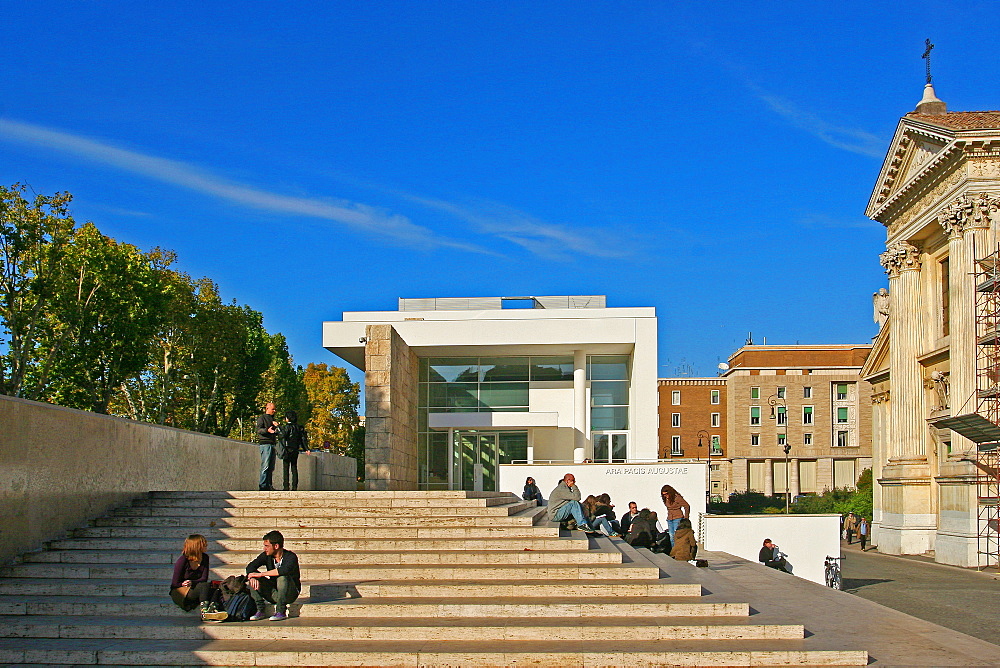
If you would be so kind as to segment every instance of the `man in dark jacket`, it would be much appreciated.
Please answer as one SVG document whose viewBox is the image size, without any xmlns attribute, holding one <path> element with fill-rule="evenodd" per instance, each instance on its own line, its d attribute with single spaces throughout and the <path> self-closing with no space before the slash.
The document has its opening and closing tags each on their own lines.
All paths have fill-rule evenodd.
<svg viewBox="0 0 1000 668">
<path fill-rule="evenodd" d="M 263 552 L 247 565 L 246 570 L 251 596 L 257 605 L 257 613 L 251 617 L 249 621 L 257 621 L 266 618 L 265 602 L 275 603 L 275 612 L 269 621 L 280 621 L 287 618 L 287 606 L 296 600 L 301 590 L 300 572 L 298 559 L 296 553 L 283 549 L 283 535 L 277 531 L 270 531 L 263 538 Z M 258 572 L 261 567 L 267 570 Z"/>
<path fill-rule="evenodd" d="M 763 542 L 763 546 L 759 552 L 758 561 L 771 568 L 787 572 L 786 566 L 787 562 L 781 554 L 776 545 L 767 537 Z"/>
<path fill-rule="evenodd" d="M 276 436 L 279 424 L 274 418 L 276 408 L 273 403 L 268 403 L 265 408 L 264 413 L 258 417 L 256 424 L 256 432 L 261 454 L 261 463 L 259 483 L 259 491 L 273 491 L 272 479 L 275 461 L 275 450 Z"/>
<path fill-rule="evenodd" d="M 629 503 L 629 510 L 620 520 L 621 531 L 622 535 L 627 535 L 632 521 L 639 515 L 639 511 L 637 507 L 637 503 L 634 501 Z"/>
</svg>

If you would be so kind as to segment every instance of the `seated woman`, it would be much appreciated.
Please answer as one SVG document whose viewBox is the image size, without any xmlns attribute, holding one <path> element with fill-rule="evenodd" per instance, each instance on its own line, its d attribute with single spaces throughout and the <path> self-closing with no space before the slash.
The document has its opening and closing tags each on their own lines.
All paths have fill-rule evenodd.
<svg viewBox="0 0 1000 668">
<path fill-rule="evenodd" d="M 695 559 L 697 551 L 697 545 L 691 522 L 690 520 L 685 518 L 680 520 L 676 531 L 673 538 L 673 546 L 669 555 L 677 560 L 690 561 Z"/>
<path fill-rule="evenodd" d="M 533 500 L 537 501 L 538 505 L 541 506 L 543 502 L 543 497 L 533 478 L 529 476 L 526 480 L 523 491 L 522 498 L 525 500 Z"/>
<path fill-rule="evenodd" d="M 207 546 L 207 539 L 201 534 L 192 534 L 185 540 L 182 553 L 174 565 L 173 577 L 170 588 L 170 596 L 173 601 L 186 612 L 211 601 L 212 593 L 210 584 L 208 580 L 209 572 L 209 558 L 206 552 Z"/>
<path fill-rule="evenodd" d="M 608 536 L 617 536 L 618 534 L 600 509 L 603 506 L 596 496 L 590 494 L 581 504 L 589 525 L 598 531 Z"/>
<path fill-rule="evenodd" d="M 595 511 L 595 516 L 602 516 L 608 521 L 612 528 L 615 536 L 623 536 L 619 524 L 616 520 L 616 515 L 614 511 L 614 504 L 611 503 L 611 496 L 607 493 L 602 493 L 596 497 L 598 502 Z"/>
</svg>

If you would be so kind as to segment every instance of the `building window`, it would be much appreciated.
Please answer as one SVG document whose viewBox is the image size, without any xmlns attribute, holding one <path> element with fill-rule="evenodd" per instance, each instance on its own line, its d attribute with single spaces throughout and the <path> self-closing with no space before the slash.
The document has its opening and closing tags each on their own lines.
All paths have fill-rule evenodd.
<svg viewBox="0 0 1000 668">
<path fill-rule="evenodd" d="M 608 431 L 624 431 L 629 429 L 629 356 L 609 355 L 593 355 L 588 357 L 587 366 L 587 376 L 591 383 L 591 430 L 595 432 Z"/>
<path fill-rule="evenodd" d="M 804 433 L 803 436 L 803 444 L 806 445 L 811 445 L 812 443 L 812 433 Z"/>
<path fill-rule="evenodd" d="M 681 446 L 681 437 L 676 435 L 671 437 L 671 455 L 682 455 L 683 453 Z"/>
<path fill-rule="evenodd" d="M 781 398 L 781 399 L 785 398 L 786 394 L 786 388 L 784 387 L 778 387 L 777 390 L 776 395 L 777 393 L 777 398 Z"/>
<path fill-rule="evenodd" d="M 758 387 L 751 387 L 750 390 L 750 398 L 753 399 L 759 399 L 760 397 L 760 388 Z"/>
<path fill-rule="evenodd" d="M 711 435 L 711 446 L 710 455 L 722 455 L 721 441 L 721 437 L 718 435 Z"/>
<path fill-rule="evenodd" d="M 720 390 L 711 390 L 711 404 L 716 405 L 720 404 Z"/>
<path fill-rule="evenodd" d="M 813 406 L 802 406 L 802 425 L 809 425 L 813 424 Z"/>
<path fill-rule="evenodd" d="M 844 424 L 848 423 L 848 407 L 837 407 L 837 424 Z"/>
<path fill-rule="evenodd" d="M 807 399 L 812 397 L 812 387 L 806 386 L 807 387 L 803 387 L 803 398 Z"/>
<path fill-rule="evenodd" d="M 786 435 L 787 434 L 781 433 L 777 435 L 777 444 L 780 446 L 784 446 L 786 443 Z"/>
<path fill-rule="evenodd" d="M 837 431 L 837 447 L 849 447 L 849 431 Z"/>
<path fill-rule="evenodd" d="M 786 407 L 782 406 L 778 406 L 776 409 L 776 420 L 778 425 L 787 425 L 787 411 Z"/>
<path fill-rule="evenodd" d="M 674 390 L 671 394 L 672 405 L 681 405 L 681 392 L 678 390 Z"/>
<path fill-rule="evenodd" d="M 711 464 L 711 471 L 719 471 L 721 468 L 722 467 L 718 464 Z"/>
<path fill-rule="evenodd" d="M 836 386 L 836 399 L 839 401 L 848 400 L 848 383 L 838 383 Z"/>
<path fill-rule="evenodd" d="M 760 442 L 760 437 L 759 433 L 754 433 L 750 435 L 750 446 L 759 446 Z"/>
<path fill-rule="evenodd" d="M 681 413 L 671 413 L 671 426 L 676 428 L 681 426 Z"/>
<path fill-rule="evenodd" d="M 761 425 L 761 411 L 760 407 L 755 406 L 750 408 L 750 425 Z"/>
<path fill-rule="evenodd" d="M 711 413 L 711 427 L 719 427 L 721 423 L 721 413 Z"/>
</svg>

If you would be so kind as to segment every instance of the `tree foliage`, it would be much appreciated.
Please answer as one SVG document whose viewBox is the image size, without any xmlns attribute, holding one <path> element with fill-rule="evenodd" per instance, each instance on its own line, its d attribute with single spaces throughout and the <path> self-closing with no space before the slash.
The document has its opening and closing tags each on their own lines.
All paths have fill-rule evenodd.
<svg viewBox="0 0 1000 668">
<path fill-rule="evenodd" d="M 223 301 L 217 285 L 209 278 L 196 279 L 172 268 L 177 256 L 171 251 L 156 247 L 147 253 L 106 236 L 91 222 L 78 227 L 68 211 L 69 193 L 26 198 L 27 186 L 16 184 L 8 188 L 0 186 L 0 393 L 225 436 L 253 439 L 253 421 L 267 402 L 274 402 L 281 411 L 295 409 L 304 423 L 317 416 L 319 444 L 329 439 L 337 452 L 348 452 L 357 426 L 358 384 L 350 382 L 344 369 L 311 364 L 305 371 L 295 367 L 282 334 L 270 334 L 263 328 L 263 315 L 246 305 Z"/>
</svg>

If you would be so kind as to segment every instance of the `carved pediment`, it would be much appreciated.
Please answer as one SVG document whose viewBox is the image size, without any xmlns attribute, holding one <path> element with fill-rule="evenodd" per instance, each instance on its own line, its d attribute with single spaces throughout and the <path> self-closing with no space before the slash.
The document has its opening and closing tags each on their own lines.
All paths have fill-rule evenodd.
<svg viewBox="0 0 1000 668">
<path fill-rule="evenodd" d="M 932 131 L 922 126 L 918 127 L 910 120 L 904 117 L 900 123 L 887 153 L 880 175 L 868 207 L 868 215 L 872 216 L 885 203 L 909 183 L 920 178 L 925 169 L 946 149 L 953 138 L 946 134 Z"/>
</svg>

